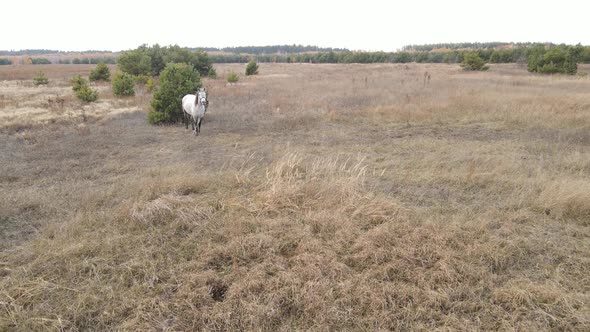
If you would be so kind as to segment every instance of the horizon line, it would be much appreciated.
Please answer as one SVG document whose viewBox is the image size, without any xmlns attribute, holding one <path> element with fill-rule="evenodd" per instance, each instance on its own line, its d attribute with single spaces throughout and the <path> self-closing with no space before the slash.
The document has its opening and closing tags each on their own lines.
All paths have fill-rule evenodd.
<svg viewBox="0 0 590 332">
<path fill-rule="evenodd" d="M 507 45 L 524 44 L 538 44 L 561 45 L 573 45 L 590 46 L 579 43 L 575 44 L 560 43 L 556 43 L 548 41 L 542 42 L 535 41 L 531 42 L 502 42 L 498 41 L 482 42 L 475 41 L 477 42 L 443 42 L 416 44 L 408 44 L 401 47 L 394 51 L 386 51 L 382 49 L 378 50 L 360 49 L 355 49 L 343 47 L 319 46 L 315 45 L 293 44 L 253 45 L 227 46 L 222 47 L 204 46 L 180 46 L 182 48 L 190 49 L 203 50 L 212 49 L 222 51 L 225 49 L 238 48 L 276 47 L 289 46 L 312 47 L 320 49 L 331 49 L 339 51 L 364 52 L 380 52 L 393 53 L 403 51 L 405 48 L 412 47 L 431 46 L 445 44 L 449 45 L 458 44 L 493 44 L 495 43 Z M 133 50 L 145 45 L 150 46 L 159 45 L 163 47 L 178 46 L 178 44 L 161 45 L 158 43 L 150 44 L 144 43 L 134 48 L 115 50 L 100 50 L 96 49 L 78 50 L 51 49 L 47 48 L 25 48 L 17 50 L 13 49 L 0 49 L 0 52 L 15 52 L 38 51 L 47 51 L 59 53 L 118 53 Z"/>
</svg>

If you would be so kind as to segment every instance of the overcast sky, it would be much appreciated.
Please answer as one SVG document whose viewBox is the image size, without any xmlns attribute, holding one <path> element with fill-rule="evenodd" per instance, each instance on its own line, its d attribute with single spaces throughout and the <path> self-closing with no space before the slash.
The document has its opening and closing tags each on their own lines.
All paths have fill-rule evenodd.
<svg viewBox="0 0 590 332">
<path fill-rule="evenodd" d="M 144 43 L 165 45 L 176 44 L 189 47 L 213 47 L 286 44 L 316 45 L 326 47 L 341 47 L 356 50 L 375 50 L 394 51 L 408 44 L 449 42 L 532 41 L 590 45 L 590 0 L 561 0 L 557 1 L 505 0 L 468 1 L 462 0 L 379 1 L 375 0 L 340 1 L 302 0 L 283 1 L 257 0 L 192 0 L 140 1 L 111 0 L 89 1 L 59 0 L 6 0 L 1 4 L 0 34 L 0 50 L 39 49 L 56 49 L 69 51 L 86 50 L 124 50 L 134 48 Z"/>
</svg>

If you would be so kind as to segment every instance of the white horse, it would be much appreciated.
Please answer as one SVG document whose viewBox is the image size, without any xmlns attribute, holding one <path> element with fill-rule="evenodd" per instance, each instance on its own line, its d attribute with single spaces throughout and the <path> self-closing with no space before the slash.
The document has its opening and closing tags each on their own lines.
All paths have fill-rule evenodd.
<svg viewBox="0 0 590 332">
<path fill-rule="evenodd" d="M 208 102 L 206 90 L 202 88 L 197 91 L 196 95 L 189 94 L 184 96 L 182 99 L 182 103 L 184 118 L 186 126 L 186 129 L 188 129 L 188 121 L 190 121 L 194 135 L 198 136 L 203 119 L 204 115 L 207 112 Z"/>
</svg>

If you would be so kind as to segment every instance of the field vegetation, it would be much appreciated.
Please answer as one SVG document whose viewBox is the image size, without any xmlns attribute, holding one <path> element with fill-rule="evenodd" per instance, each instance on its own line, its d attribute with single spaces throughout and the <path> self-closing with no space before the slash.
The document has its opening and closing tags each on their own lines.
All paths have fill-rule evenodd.
<svg viewBox="0 0 590 332">
<path fill-rule="evenodd" d="M 589 76 L 529 74 L 526 64 L 490 65 L 488 71 L 464 71 L 457 65 L 431 64 L 260 64 L 259 75 L 240 77 L 239 83 L 227 84 L 227 73 L 244 72 L 243 64 L 214 65 L 220 79 L 201 77 L 211 103 L 198 139 L 181 125 L 151 126 L 146 119 L 152 97 L 145 86 L 137 84 L 134 96 L 116 99 L 108 83 L 89 83 L 101 97 L 89 105 L 75 98 L 70 79 L 75 75 L 87 76 L 93 65 L 0 66 L 0 275 L 0 331 L 77 330 L 254 330 L 277 331 L 306 330 L 523 330 L 590 331 L 590 89 Z M 48 85 L 34 86 L 32 78 L 41 69 L 49 79 Z M 578 71 L 587 74 L 589 67 L 580 64 Z"/>
<path fill-rule="evenodd" d="M 103 62 L 99 62 L 95 68 L 90 72 L 89 79 L 91 81 L 101 81 L 110 82 L 110 70 L 107 65 Z"/>
<path fill-rule="evenodd" d="M 190 63 L 200 72 L 201 76 L 213 75 L 211 63 L 246 63 L 250 61 L 280 63 L 456 63 L 463 63 L 466 55 L 476 53 L 485 63 L 528 63 L 531 57 L 537 59 L 544 58 L 545 53 L 550 53 L 540 66 L 536 60 L 530 71 L 545 73 L 564 73 L 571 74 L 574 63 L 590 63 L 590 46 L 527 42 L 522 43 L 490 42 L 488 43 L 447 43 L 403 46 L 401 50 L 394 52 L 381 52 L 354 51 L 338 48 L 323 48 L 315 46 L 289 45 L 253 46 L 216 48 L 210 47 L 188 48 L 175 45 L 165 46 L 144 44 L 135 49 L 119 52 L 94 51 L 78 52 L 63 52 L 55 50 L 38 50 L 0 51 L 0 65 L 21 64 L 44 64 L 48 63 L 71 64 L 97 64 L 102 61 L 107 64 L 113 64 L 118 61 L 120 69 L 133 75 L 151 74 L 157 76 L 167 63 Z M 566 57 L 568 64 L 563 66 Z"/>
</svg>

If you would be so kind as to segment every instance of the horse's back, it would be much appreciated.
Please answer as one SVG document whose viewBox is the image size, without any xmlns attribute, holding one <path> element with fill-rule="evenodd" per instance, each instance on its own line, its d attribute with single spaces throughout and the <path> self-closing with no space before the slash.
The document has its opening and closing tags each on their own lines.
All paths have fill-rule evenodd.
<svg viewBox="0 0 590 332">
<path fill-rule="evenodd" d="M 190 105 L 194 105 L 195 103 L 196 96 L 195 95 L 187 94 L 189 95 L 185 95 L 182 99 L 182 103 L 183 109 L 187 111 L 190 110 Z"/>
</svg>

